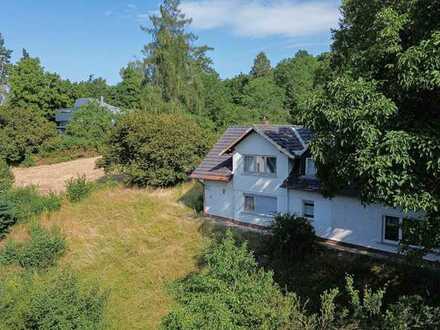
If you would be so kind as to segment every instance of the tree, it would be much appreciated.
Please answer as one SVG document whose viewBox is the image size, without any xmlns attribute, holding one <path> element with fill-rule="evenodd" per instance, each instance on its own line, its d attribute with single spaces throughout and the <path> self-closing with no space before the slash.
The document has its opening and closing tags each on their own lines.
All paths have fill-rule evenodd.
<svg viewBox="0 0 440 330">
<path fill-rule="evenodd" d="M 48 121 L 39 111 L 31 109 L 17 109 L 6 107 L 0 108 L 0 142 L 0 158 L 3 158 L 10 163 L 19 164 L 28 156 L 39 151 L 42 145 L 57 135 L 55 124 Z"/>
<path fill-rule="evenodd" d="M 66 135 L 75 139 L 83 146 L 100 150 L 103 146 L 106 136 L 112 127 L 114 119 L 114 115 L 104 108 L 95 103 L 94 101 L 78 109 L 74 114 L 66 129 Z"/>
<path fill-rule="evenodd" d="M 259 77 L 251 80 L 244 88 L 241 100 L 241 104 L 249 109 L 255 109 L 259 116 L 254 120 L 260 122 L 265 119 L 273 123 L 285 123 L 288 119 L 288 111 L 285 110 L 284 105 L 284 99 L 285 97 L 284 92 L 281 88 L 277 86 L 271 77 Z"/>
<path fill-rule="evenodd" d="M 9 166 L 5 160 L 0 158 L 0 195 L 4 194 L 5 193 L 11 189 L 14 181 L 14 177 L 11 171 Z"/>
<path fill-rule="evenodd" d="M 272 69 L 270 61 L 264 52 L 260 52 L 256 57 L 252 68 L 250 72 L 250 76 L 254 78 L 264 77 L 265 76 L 269 75 L 272 71 Z"/>
<path fill-rule="evenodd" d="M 133 65 L 129 64 L 127 67 L 122 69 L 121 72 L 122 82 L 117 85 L 115 91 L 115 100 L 117 105 L 125 109 L 139 109 L 141 106 L 141 98 L 142 92 L 145 76 L 143 71 Z"/>
<path fill-rule="evenodd" d="M 318 59 L 303 50 L 301 50 L 296 53 L 294 57 L 283 60 L 278 64 L 274 70 L 274 78 L 277 85 L 284 89 L 286 95 L 285 102 L 285 107 L 289 110 L 292 122 L 296 124 L 300 124 L 300 116 L 305 107 L 305 104 L 314 88 L 316 74 L 319 64 Z"/>
<path fill-rule="evenodd" d="M 104 154 L 104 162 L 107 166 L 107 170 L 115 169 L 128 177 L 129 183 L 141 186 L 169 186 L 184 181 L 206 153 L 211 143 L 210 134 L 186 115 L 180 114 L 155 114 L 144 111 L 132 111 L 121 117 L 112 131 L 108 141 L 108 148 Z"/>
<path fill-rule="evenodd" d="M 203 110 L 203 105 L 202 84 L 200 80 L 200 72 L 205 70 L 211 61 L 204 55 L 209 48 L 205 46 L 201 47 L 197 47 L 193 45 L 196 38 L 194 34 L 184 31 L 192 21 L 186 17 L 179 8 L 180 0 L 165 0 L 160 7 L 160 16 L 152 15 L 150 18 L 152 28 L 144 27 L 142 29 L 151 35 L 152 41 L 144 47 L 145 61 L 147 68 L 147 77 L 149 81 L 160 88 L 164 102 L 175 102 L 182 103 L 189 111 L 200 114 Z"/>
<path fill-rule="evenodd" d="M 391 2 L 351 0 L 343 2 L 340 26 L 334 33 L 331 58 L 335 78 L 328 85 L 311 103 L 305 118 L 306 124 L 314 130 L 317 137 L 312 144 L 312 151 L 317 159 L 318 171 L 324 186 L 334 193 L 344 186 L 358 183 L 364 202 L 379 202 L 409 210 L 426 211 L 427 219 L 422 223 L 429 228 L 439 228 L 437 213 L 440 208 L 440 120 L 438 109 L 440 101 L 439 56 L 440 30 L 440 3 L 421 0 L 409 1 L 400 0 Z M 439 236 L 437 232 L 431 230 L 431 234 Z"/>
<path fill-rule="evenodd" d="M 82 81 L 76 85 L 75 90 L 76 88 L 76 98 L 92 98 L 99 99 L 102 97 L 107 100 L 107 99 L 111 100 L 114 97 L 112 88 L 107 84 L 106 80 L 100 77 L 96 78 L 92 75 L 90 75 L 87 81 Z"/>
<path fill-rule="evenodd" d="M 8 82 L 10 86 L 11 90 L 8 100 L 8 106 L 16 108 L 31 108 L 41 112 L 47 119 L 53 119 L 54 111 L 59 108 L 64 108 L 72 104 L 73 100 L 71 92 L 71 84 L 67 81 L 63 82 L 57 74 L 45 72 L 38 58 L 33 58 L 28 56 L 22 58 L 11 68 Z"/>
<path fill-rule="evenodd" d="M 0 34 L 0 89 L 6 82 L 7 76 L 7 72 L 10 62 L 12 51 L 7 49 L 5 46 L 5 42 L 3 37 L 1 33 Z"/>
</svg>

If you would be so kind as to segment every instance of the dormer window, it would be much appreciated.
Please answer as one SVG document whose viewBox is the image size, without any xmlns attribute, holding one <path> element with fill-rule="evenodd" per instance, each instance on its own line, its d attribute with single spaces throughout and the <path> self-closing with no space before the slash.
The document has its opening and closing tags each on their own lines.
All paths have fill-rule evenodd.
<svg viewBox="0 0 440 330">
<path fill-rule="evenodd" d="M 276 157 L 264 156 L 244 156 L 244 171 L 246 174 L 259 175 L 269 175 L 273 176 L 276 175 Z"/>
<path fill-rule="evenodd" d="M 315 166 L 315 161 L 311 158 L 306 158 L 305 167 L 305 174 L 306 176 L 315 177 L 317 173 L 316 164 Z"/>
</svg>

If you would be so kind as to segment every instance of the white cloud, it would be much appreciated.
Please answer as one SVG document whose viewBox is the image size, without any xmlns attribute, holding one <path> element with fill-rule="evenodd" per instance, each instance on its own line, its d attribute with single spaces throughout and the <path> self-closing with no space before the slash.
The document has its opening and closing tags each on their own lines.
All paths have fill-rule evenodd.
<svg viewBox="0 0 440 330">
<path fill-rule="evenodd" d="M 231 29 L 235 33 L 242 36 L 263 37 L 277 35 L 291 37 L 302 36 L 322 32 L 326 32 L 337 24 L 339 15 L 338 5 L 332 1 L 330 5 L 328 0 L 297 2 L 299 1 L 276 0 L 272 1 L 252 0 L 188 0 L 181 3 L 181 8 L 187 16 L 193 18 L 193 27 L 202 30 L 206 29 L 225 28 Z"/>
</svg>

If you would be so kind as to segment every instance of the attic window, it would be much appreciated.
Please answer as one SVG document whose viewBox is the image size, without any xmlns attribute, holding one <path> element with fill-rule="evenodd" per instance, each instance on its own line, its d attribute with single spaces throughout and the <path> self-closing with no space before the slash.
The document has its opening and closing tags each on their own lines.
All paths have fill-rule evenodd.
<svg viewBox="0 0 440 330">
<path fill-rule="evenodd" d="M 244 156 L 244 172 L 248 174 L 271 175 L 276 175 L 276 157 L 262 156 Z"/>
</svg>

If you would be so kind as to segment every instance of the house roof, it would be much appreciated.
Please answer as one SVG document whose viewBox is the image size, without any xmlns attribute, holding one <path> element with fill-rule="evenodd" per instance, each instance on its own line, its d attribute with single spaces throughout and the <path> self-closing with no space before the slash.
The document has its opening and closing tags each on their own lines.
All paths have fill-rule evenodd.
<svg viewBox="0 0 440 330">
<path fill-rule="evenodd" d="M 246 133 L 251 127 L 237 126 L 239 127 L 231 127 L 227 129 L 223 135 L 209 152 L 208 154 L 199 166 L 195 169 L 191 175 L 191 178 L 208 180 L 219 181 L 229 181 L 232 176 L 232 155 L 222 153 L 223 150 L 236 140 Z"/>
<path fill-rule="evenodd" d="M 307 150 L 309 139 L 308 137 L 312 135 L 311 131 L 303 127 L 290 125 L 256 125 L 249 127 L 246 133 L 239 138 L 226 148 L 222 153 L 230 153 L 235 147 L 237 145 L 251 133 L 254 132 L 260 135 L 276 147 L 280 151 L 290 158 L 301 155 Z M 304 139 L 301 137 L 304 136 Z"/>
<path fill-rule="evenodd" d="M 308 136 L 311 136 L 311 132 L 307 129 L 301 127 L 288 125 L 257 125 L 253 126 L 241 126 L 228 128 L 224 134 L 214 146 L 200 165 L 191 175 L 191 178 L 219 181 L 229 181 L 232 176 L 232 150 L 244 139 L 253 132 L 257 133 L 269 142 L 282 153 L 291 158 L 302 155 L 308 147 L 305 141 L 309 142 Z M 297 132 L 300 128 L 301 133 Z"/>
</svg>

